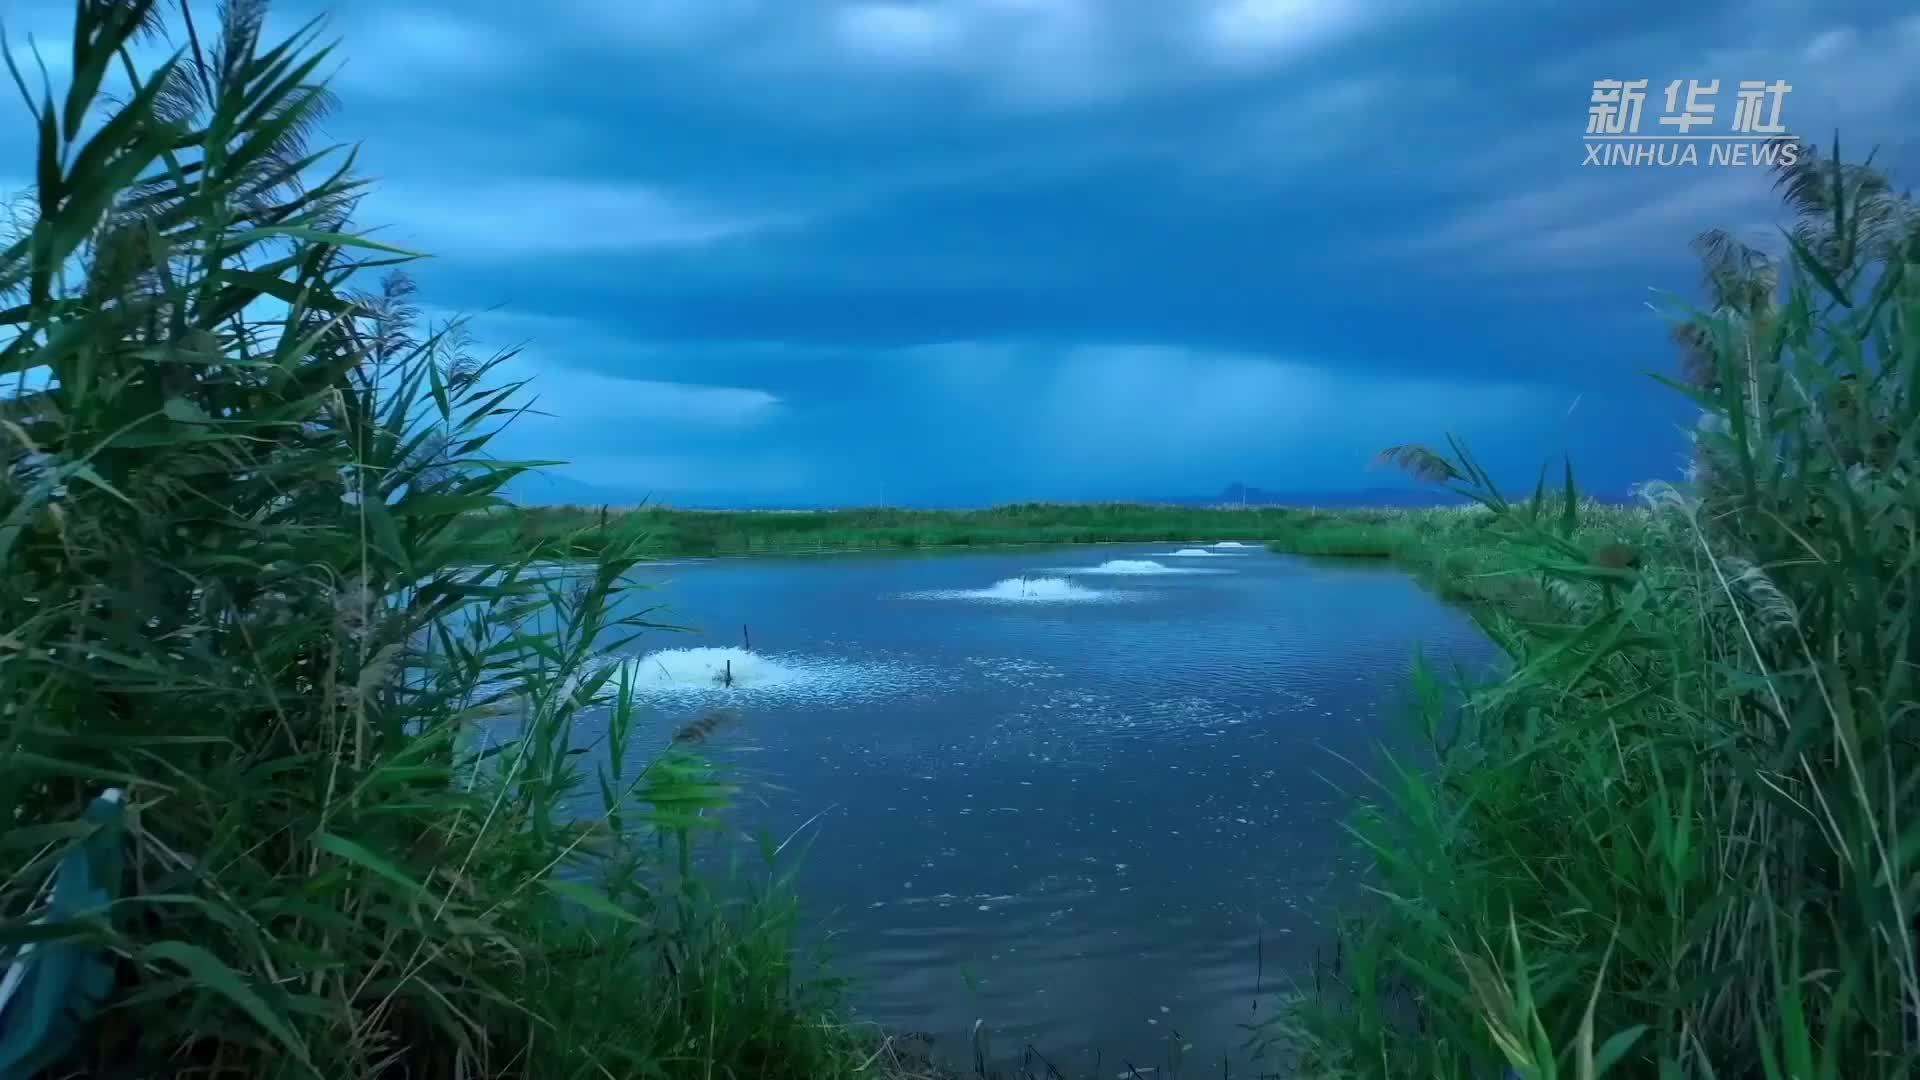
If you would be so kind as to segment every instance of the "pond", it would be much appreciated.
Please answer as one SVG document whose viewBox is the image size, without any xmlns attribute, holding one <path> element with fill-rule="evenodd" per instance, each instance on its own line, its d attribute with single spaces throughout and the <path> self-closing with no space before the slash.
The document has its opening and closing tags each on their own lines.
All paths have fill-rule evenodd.
<svg viewBox="0 0 1920 1080">
<path fill-rule="evenodd" d="M 984 1021 L 997 1055 L 1031 1044 L 1070 1073 L 1162 1064 L 1181 1046 L 1189 1063 L 1233 1056 L 1295 978 L 1302 978 L 1338 911 L 1356 900 L 1357 863 L 1338 825 L 1380 744 L 1409 746 L 1410 669 L 1417 648 L 1438 666 L 1485 667 L 1495 652 L 1468 619 L 1386 564 L 1303 560 L 1247 546 L 1157 544 L 1010 549 L 940 555 L 857 555 L 675 562 L 645 568 L 661 618 L 700 630 L 649 637 L 635 668 L 654 724 L 666 731 L 721 703 L 738 710 L 708 746 L 749 782 L 737 819 L 802 849 L 796 886 L 861 1014 L 892 1027 L 935 1034 L 942 1054 L 965 1060 L 975 1019 Z"/>
</svg>

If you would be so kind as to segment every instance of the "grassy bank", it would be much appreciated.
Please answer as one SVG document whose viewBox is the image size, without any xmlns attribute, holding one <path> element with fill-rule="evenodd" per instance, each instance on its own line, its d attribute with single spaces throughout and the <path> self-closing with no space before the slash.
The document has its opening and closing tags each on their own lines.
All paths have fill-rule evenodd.
<svg viewBox="0 0 1920 1080">
<path fill-rule="evenodd" d="M 1130 503 L 1027 503 L 977 510 L 923 510 L 874 508 L 797 512 L 700 511 L 665 508 L 524 507 L 475 516 L 468 525 L 471 537 L 512 548 L 562 537 L 593 538 L 601 535 L 653 556 L 766 554 L 864 550 L 901 550 L 1017 544 L 1236 540 L 1251 543 L 1263 539 L 1295 512 L 1280 508 L 1196 508 Z"/>
<path fill-rule="evenodd" d="M 1516 555 L 1510 524 L 1515 515 L 1533 515 L 1533 499 L 1511 503 L 1505 512 L 1497 512 L 1485 504 L 1433 509 L 1349 509 L 1295 512 L 1278 519 L 1267 534 L 1267 547 L 1284 554 L 1386 560 L 1412 574 L 1443 597 L 1465 605 L 1482 619 L 1527 614 L 1549 617 L 1560 615 L 1559 604 L 1579 600 Z M 1621 565 L 1651 557 L 1660 539 L 1653 516 L 1646 509 L 1605 504 L 1575 497 L 1574 523 L 1565 540 L 1587 560 Z M 1540 513 L 1548 517 L 1563 516 L 1564 494 L 1541 494 Z"/>
<path fill-rule="evenodd" d="M 1389 455 L 1418 475 L 1486 500 L 1479 513 L 1311 523 L 1275 540 L 1280 548 L 1395 557 L 1465 598 L 1513 661 L 1510 676 L 1472 692 L 1463 711 L 1422 715 L 1436 768 L 1388 770 L 1353 823 L 1380 901 L 1346 928 L 1343 947 L 1290 1017 L 1262 1033 L 1294 1051 L 1303 1076 L 1385 1078 L 1754 1077 L 1832 1080 L 1913 1075 L 1920 1066 L 1920 757 L 1911 729 L 1920 655 L 1920 325 L 1920 213 L 1877 174 L 1835 154 L 1805 154 L 1780 180 L 1794 223 L 1789 258 L 1774 260 L 1718 233 L 1701 238 L 1708 303 L 1675 311 L 1674 337 L 1683 361 L 1675 387 L 1703 409 L 1688 483 L 1647 488 L 1647 513 L 1620 517 L 1568 497 L 1571 475 L 1522 504 L 1500 500 L 1464 449 L 1397 448 Z"/>
</svg>

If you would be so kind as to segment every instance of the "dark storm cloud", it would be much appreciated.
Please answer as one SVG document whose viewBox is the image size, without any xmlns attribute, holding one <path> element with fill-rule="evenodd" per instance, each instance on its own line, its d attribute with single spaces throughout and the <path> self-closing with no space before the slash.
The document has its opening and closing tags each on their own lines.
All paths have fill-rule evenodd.
<svg viewBox="0 0 1920 1080">
<path fill-rule="evenodd" d="M 417 274 L 433 304 L 473 312 L 484 341 L 527 345 L 514 370 L 534 374 L 548 412 L 508 439 L 516 455 L 569 458 L 581 479 L 687 498 L 952 501 L 1204 492 L 1236 479 L 1273 487 L 1354 487 L 1380 444 L 1464 431 L 1507 476 L 1530 476 L 1539 458 L 1569 450 L 1595 485 L 1612 490 L 1675 467 L 1686 410 L 1642 374 L 1671 364 L 1649 289 L 1690 290 L 1687 238 L 1715 225 L 1766 241 L 1776 222 L 1766 175 L 1748 168 L 1583 169 L 1580 138 L 1594 78 L 1652 79 L 1697 78 L 1790 80 L 1787 122 L 1823 142 L 1834 129 L 1910 177 L 1920 157 L 1901 120 L 1920 102 L 1920 19 L 1897 5 L 1712 4 L 1472 5 L 1444 0 L 915 0 L 566 0 L 551 4 L 337 3 L 328 25 L 342 40 L 334 138 L 356 142 L 380 186 L 361 214 L 387 236 L 437 253 Z M 65 4 L 30 5 L 6 25 L 33 29 L 58 57 Z M 19 115 L 0 122 L 0 137 L 25 150 L 28 130 Z M 290 28 L 317 8 L 282 3 L 275 25 Z M 0 180 L 29 173 L 18 150 Z"/>
</svg>

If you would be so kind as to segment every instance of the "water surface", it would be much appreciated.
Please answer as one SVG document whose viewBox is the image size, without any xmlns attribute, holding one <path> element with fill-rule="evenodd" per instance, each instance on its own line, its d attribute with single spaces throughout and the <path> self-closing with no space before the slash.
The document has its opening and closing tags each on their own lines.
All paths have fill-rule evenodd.
<svg viewBox="0 0 1920 1080">
<path fill-rule="evenodd" d="M 1492 650 L 1467 619 L 1385 565 L 1301 560 L 1248 549 L 1163 544 L 1003 550 L 987 553 L 702 561 L 648 567 L 667 617 L 701 631 L 651 638 L 637 652 L 657 651 L 636 667 L 660 731 L 721 703 L 741 711 L 710 745 L 755 782 L 737 817 L 781 840 L 801 829 L 798 888 L 863 1014 L 893 1027 L 934 1033 L 950 1055 L 965 1056 L 973 1021 L 984 1019 L 999 1052 L 1030 1042 L 1068 1071 L 1154 1064 L 1183 1044 L 1188 1062 L 1234 1052 L 1306 963 L 1342 904 L 1351 903 L 1354 865 L 1336 822 L 1352 805 L 1335 786 L 1361 783 L 1352 766 L 1383 741 L 1404 743 L 1407 677 L 1417 645 L 1439 663 L 1486 664 Z M 730 670 L 731 690 L 712 680 Z"/>
</svg>

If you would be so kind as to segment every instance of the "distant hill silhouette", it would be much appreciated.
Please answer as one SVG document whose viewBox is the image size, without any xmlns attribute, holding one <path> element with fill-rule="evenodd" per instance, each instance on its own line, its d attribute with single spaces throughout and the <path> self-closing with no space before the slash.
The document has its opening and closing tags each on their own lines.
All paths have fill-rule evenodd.
<svg viewBox="0 0 1920 1080">
<path fill-rule="evenodd" d="M 1458 505 L 1468 501 L 1444 489 L 1429 487 L 1372 487 L 1355 489 L 1304 491 L 1272 491 L 1235 482 L 1218 494 L 1205 496 L 1170 496 L 1144 499 L 1148 502 L 1189 506 L 1207 506 L 1237 504 L 1267 506 L 1369 507 L 1425 507 Z"/>
<path fill-rule="evenodd" d="M 1240 505 L 1342 508 L 1371 507 L 1421 508 L 1463 505 L 1473 501 L 1440 487 L 1401 487 L 1379 486 L 1362 488 L 1308 491 L 1271 491 L 1235 482 L 1227 486 L 1220 494 L 1208 496 L 1174 496 L 1143 499 L 1144 502 L 1188 506 Z M 1629 494 L 1586 491 L 1581 494 L 1607 504 L 1624 505 L 1634 501 Z M 1516 501 L 1531 498 L 1533 491 L 1506 491 L 1505 496 Z"/>
<path fill-rule="evenodd" d="M 502 493 L 509 501 L 521 505 L 604 505 L 621 506 L 638 504 L 647 500 L 646 492 L 633 492 L 584 482 L 552 469 L 543 469 L 519 474 L 507 483 Z"/>
</svg>

